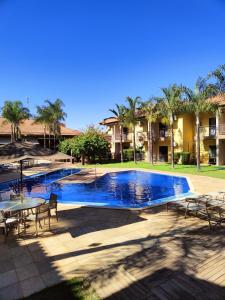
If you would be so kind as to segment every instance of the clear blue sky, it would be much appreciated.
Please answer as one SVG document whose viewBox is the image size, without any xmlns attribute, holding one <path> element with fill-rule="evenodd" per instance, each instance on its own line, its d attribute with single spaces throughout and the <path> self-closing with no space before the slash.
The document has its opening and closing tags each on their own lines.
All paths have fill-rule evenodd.
<svg viewBox="0 0 225 300">
<path fill-rule="evenodd" d="M 0 0 L 0 107 L 6 99 L 13 100 L 17 99 L 22 100 L 26 105 L 26 95 L 30 98 L 30 109 L 34 113 L 36 104 L 41 104 L 47 98 L 53 100 L 59 96 L 66 105 L 65 109 L 68 114 L 67 125 L 74 128 L 82 128 L 91 123 L 97 123 L 103 118 L 109 115 L 108 109 L 113 107 L 115 103 L 123 102 L 126 96 L 141 96 L 144 100 L 153 95 L 160 95 L 160 88 L 175 82 L 192 86 L 199 75 L 204 75 L 218 65 L 225 62 L 225 1 L 217 0 L 121 0 Z"/>
</svg>

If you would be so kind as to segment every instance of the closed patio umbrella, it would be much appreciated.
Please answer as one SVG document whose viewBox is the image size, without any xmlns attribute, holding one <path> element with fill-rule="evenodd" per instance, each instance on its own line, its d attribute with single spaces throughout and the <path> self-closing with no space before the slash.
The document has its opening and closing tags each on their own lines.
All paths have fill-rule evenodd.
<svg viewBox="0 0 225 300">
<path fill-rule="evenodd" d="M 22 170 L 23 168 L 23 160 L 30 159 L 37 159 L 58 160 L 62 159 L 65 160 L 70 160 L 71 156 L 58 152 L 56 152 L 50 149 L 45 149 L 38 144 L 39 143 L 23 142 L 14 142 L 1 146 L 0 147 L 0 164 L 18 162 L 20 163 L 20 186 L 22 190 L 23 178 Z"/>
</svg>

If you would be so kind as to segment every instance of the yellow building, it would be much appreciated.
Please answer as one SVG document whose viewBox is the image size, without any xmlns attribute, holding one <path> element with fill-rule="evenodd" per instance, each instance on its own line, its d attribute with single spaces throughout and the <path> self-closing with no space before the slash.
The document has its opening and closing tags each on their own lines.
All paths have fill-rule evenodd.
<svg viewBox="0 0 225 300">
<path fill-rule="evenodd" d="M 201 159 L 201 163 L 210 164 L 225 165 L 225 94 L 212 99 L 212 101 L 219 103 L 220 107 L 220 113 L 216 115 L 205 113 L 200 114 L 200 135 L 201 141 L 200 145 Z M 174 128 L 174 142 L 175 152 L 190 152 L 191 159 L 194 161 L 196 157 L 196 133 L 195 118 L 194 114 L 187 113 L 178 115 L 175 117 Z M 159 119 L 158 123 L 153 124 L 153 138 L 154 142 L 153 149 L 155 161 L 162 161 L 166 162 L 170 160 L 171 154 L 171 136 L 170 131 L 166 125 L 161 123 Z M 103 120 L 100 124 L 107 126 L 107 133 L 111 146 L 111 150 L 113 158 L 119 158 L 120 154 L 120 130 L 117 118 L 111 117 Z M 136 129 L 136 139 L 137 147 L 141 148 L 145 154 L 143 158 L 147 158 L 148 147 L 147 136 L 147 122 L 144 117 L 140 117 Z M 123 147 L 124 149 L 132 147 L 132 129 L 124 126 L 123 133 Z"/>
</svg>

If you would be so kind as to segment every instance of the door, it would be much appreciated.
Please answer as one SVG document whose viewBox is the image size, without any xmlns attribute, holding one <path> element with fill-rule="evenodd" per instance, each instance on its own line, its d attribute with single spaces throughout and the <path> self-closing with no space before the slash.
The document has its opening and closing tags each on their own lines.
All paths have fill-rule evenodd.
<svg viewBox="0 0 225 300">
<path fill-rule="evenodd" d="M 216 164 L 216 145 L 210 145 L 209 148 L 209 164 Z"/>
<path fill-rule="evenodd" d="M 159 161 L 164 162 L 168 162 L 168 146 L 159 146 Z"/>
<path fill-rule="evenodd" d="M 210 118 L 209 119 L 209 136 L 211 137 L 215 137 L 216 135 L 216 118 L 214 117 Z"/>
</svg>

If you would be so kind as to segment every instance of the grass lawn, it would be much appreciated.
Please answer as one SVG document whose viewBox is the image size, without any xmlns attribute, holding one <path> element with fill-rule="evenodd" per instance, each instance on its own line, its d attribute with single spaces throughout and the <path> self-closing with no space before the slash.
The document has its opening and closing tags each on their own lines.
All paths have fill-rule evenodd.
<svg viewBox="0 0 225 300">
<path fill-rule="evenodd" d="M 187 174 L 206 176 L 225 179 L 225 167 L 209 166 L 201 166 L 201 170 L 199 171 L 198 172 L 195 165 L 175 165 L 175 168 L 173 169 L 170 164 L 156 164 L 152 166 L 152 165 L 146 162 L 139 162 L 136 164 L 133 162 L 125 162 L 123 163 L 114 163 L 98 164 L 95 166 L 99 167 L 112 168 L 140 168 L 152 170 L 156 170 L 172 172 Z M 87 165 L 84 167 L 92 167 L 92 169 L 95 165 Z"/>
<path fill-rule="evenodd" d="M 83 284 L 83 280 L 79 279 L 72 279 L 67 281 L 66 281 L 54 286 L 45 289 L 37 293 L 26 298 L 26 300 L 52 300 L 50 299 L 59 300 L 71 300 L 69 299 L 76 300 L 99 300 L 99 298 L 91 291 L 87 288 L 85 288 Z"/>
</svg>

